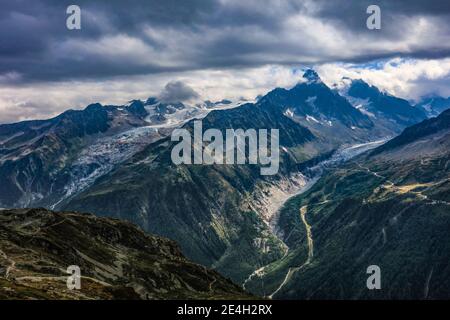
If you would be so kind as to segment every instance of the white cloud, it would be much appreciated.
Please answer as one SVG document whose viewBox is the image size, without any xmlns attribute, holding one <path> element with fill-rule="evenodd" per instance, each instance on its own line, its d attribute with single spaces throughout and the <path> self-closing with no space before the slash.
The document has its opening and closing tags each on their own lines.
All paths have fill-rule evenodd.
<svg viewBox="0 0 450 320">
<path fill-rule="evenodd" d="M 77 81 L 35 84 L 18 86 L 1 86 L 0 91 L 0 123 L 54 116 L 68 109 L 80 109 L 91 103 L 114 104 L 121 105 L 133 99 L 143 99 L 160 94 L 169 81 L 180 81 L 192 88 L 199 94 L 199 99 L 216 101 L 224 98 L 235 100 L 242 98 L 252 100 L 258 95 L 266 93 L 276 87 L 290 88 L 301 80 L 302 72 L 298 68 L 276 65 L 267 65 L 262 67 L 237 69 L 210 69 L 177 73 L 165 73 L 156 75 L 124 77 L 101 81 Z M 426 94 L 433 93 L 450 96 L 450 58 L 437 60 L 423 60 L 394 58 L 369 65 L 361 65 L 341 63 L 331 63 L 314 66 L 325 83 L 331 86 L 345 77 L 364 80 L 392 94 L 408 99 L 416 99 Z"/>
<path fill-rule="evenodd" d="M 199 94 L 201 99 L 216 101 L 225 98 L 236 100 L 241 98 L 254 99 L 257 95 L 262 94 L 278 86 L 289 87 L 295 84 L 302 75 L 292 71 L 291 68 L 279 66 L 265 66 L 260 68 L 233 70 L 209 70 L 186 72 L 175 75 L 171 73 L 154 75 L 125 77 L 102 81 L 77 81 L 23 85 L 19 87 L 13 86 L 0 88 L 0 123 L 40 118 L 47 118 L 58 114 L 68 109 L 80 109 L 91 103 L 98 102 L 105 104 L 114 104 L 121 105 L 133 99 L 145 99 L 151 96 L 158 96 L 169 81 L 181 81 L 194 89 Z"/>
<path fill-rule="evenodd" d="M 435 60 L 424 60 L 395 58 L 383 62 L 379 62 L 376 67 L 364 65 L 345 64 L 341 63 L 337 64 L 325 64 L 317 67 L 317 71 L 328 85 L 338 84 L 343 77 L 348 77 L 354 79 L 362 79 L 370 84 L 374 85 L 391 94 L 407 99 L 416 100 L 427 94 L 434 93 L 446 96 L 450 96 L 450 88 L 449 84 L 450 70 L 450 58 Z"/>
</svg>

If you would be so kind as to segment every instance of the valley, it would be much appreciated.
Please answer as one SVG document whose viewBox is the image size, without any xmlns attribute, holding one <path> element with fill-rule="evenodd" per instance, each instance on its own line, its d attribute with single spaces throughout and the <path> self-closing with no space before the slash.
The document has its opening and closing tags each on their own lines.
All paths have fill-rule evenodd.
<svg viewBox="0 0 450 320">
<path fill-rule="evenodd" d="M 354 140 L 354 146 L 346 148 L 334 143 L 323 142 L 311 134 L 309 130 L 282 114 L 280 107 L 264 100 L 256 105 L 248 104 L 229 110 L 214 110 L 203 119 L 203 129 L 218 128 L 224 131 L 230 126 L 244 129 L 271 127 L 279 128 L 281 153 L 280 171 L 277 176 L 263 179 L 259 174 L 258 165 L 215 165 L 207 166 L 183 165 L 175 166 L 170 163 L 170 153 L 174 144 L 163 139 L 134 156 L 128 163 L 99 180 L 94 185 L 70 201 L 64 208 L 71 210 L 94 212 L 98 214 L 117 213 L 117 217 L 124 218 L 143 226 L 146 230 L 172 238 L 181 244 L 187 255 L 202 264 L 210 265 L 241 284 L 258 268 L 280 258 L 285 254 L 286 246 L 272 227 L 277 218 L 274 202 L 280 205 L 290 196 L 298 192 L 305 182 L 306 175 L 312 178 L 326 166 L 338 163 L 383 141 L 364 143 L 362 138 L 347 137 L 349 145 Z M 136 173 L 144 171 L 155 176 L 139 177 Z M 275 201 L 266 201 L 271 192 L 278 197 Z M 190 121 L 184 128 L 193 131 L 193 125 Z M 305 153 L 305 143 L 314 148 Z M 211 257 L 211 245 L 218 256 Z M 289 186 L 284 190 L 277 187 L 285 183 Z M 243 252 L 253 259 L 242 259 Z M 298 163 L 305 163 L 301 172 L 298 167 Z M 175 204 L 173 196 L 184 205 Z M 136 186 L 137 190 L 130 193 L 131 186 Z M 327 161 L 318 165 L 320 157 Z M 333 156 L 325 156 L 326 151 L 332 152 Z M 152 221 L 145 218 L 150 215 L 154 217 Z M 130 215 L 130 211 L 143 213 Z M 173 229 L 173 225 L 178 225 L 178 230 Z M 194 235 L 200 239 L 191 240 Z M 229 192 L 223 193 L 224 188 Z M 338 151 L 331 149 L 337 147 Z"/>
<path fill-rule="evenodd" d="M 300 216 L 305 228 L 306 232 L 307 241 L 308 247 L 308 255 L 307 259 L 301 266 L 289 268 L 285 278 L 278 288 L 270 295 L 268 297 L 272 300 L 276 294 L 286 285 L 291 278 L 294 273 L 309 265 L 313 257 L 314 248 L 313 243 L 313 239 L 312 235 L 311 228 L 306 219 L 306 215 L 308 210 L 307 206 L 300 207 Z"/>
<path fill-rule="evenodd" d="M 281 260 L 283 260 L 289 254 L 289 247 L 284 243 L 283 239 L 288 239 L 290 235 L 284 236 L 278 226 L 279 214 L 285 203 L 291 199 L 304 193 L 314 186 L 324 172 L 342 164 L 361 154 L 377 147 L 388 141 L 388 138 L 369 142 L 357 144 L 343 148 L 334 153 L 331 157 L 308 169 L 307 170 L 309 176 L 302 175 L 304 181 L 299 185 L 297 180 L 293 177 L 293 182 L 296 187 L 292 188 L 287 192 L 280 188 L 271 191 L 268 196 L 263 201 L 265 207 L 271 207 L 271 212 L 269 222 L 272 231 L 285 245 L 285 252 Z M 278 291 L 288 282 L 294 273 L 303 267 L 309 264 L 313 256 L 313 241 L 311 229 L 306 219 L 307 210 L 307 206 L 300 207 L 299 214 L 307 232 L 308 246 L 308 259 L 299 267 L 293 267 L 289 269 L 280 286 L 271 294 L 267 296 L 272 299 Z M 248 276 L 243 283 L 244 290 L 247 284 L 254 278 L 263 277 L 265 269 L 275 262 L 271 262 L 270 264 L 260 267 Z M 255 209 L 259 211 L 264 209 L 261 207 Z"/>
<path fill-rule="evenodd" d="M 341 301 L 382 300 L 450 300 L 450 0 L 407 1 L 309 0 L 198 0 L 78 1 L 74 4 L 51 0 L 3 0 L 0 15 L 0 303 L 4 300 L 165 300 L 141 303 L 146 315 L 183 318 L 245 317 L 249 314 L 282 317 L 303 316 L 309 300 L 334 300 L 332 309 L 310 304 L 314 313 L 342 307 L 348 315 L 350 307 Z M 115 301 L 110 306 L 126 314 L 134 311 Z"/>
<path fill-rule="evenodd" d="M 437 207 L 448 205 L 446 190 L 448 183 L 445 177 L 436 177 L 446 165 L 445 114 L 436 124 L 404 127 L 422 120 L 425 114 L 407 101 L 389 95 L 356 80 L 345 93 L 329 88 L 313 70 L 307 70 L 297 85 L 289 89 L 276 88 L 252 103 L 224 102 L 192 106 L 179 102 L 165 103 L 151 97 L 145 101 L 135 100 L 123 106 L 90 105 L 83 110 L 66 112 L 55 118 L 0 126 L 0 176 L 4 182 L 0 187 L 0 206 L 6 208 L 42 207 L 67 212 L 90 212 L 99 217 L 114 218 L 133 223 L 149 233 L 176 241 L 183 255 L 194 262 L 219 272 L 255 295 L 277 299 L 289 298 L 368 297 L 360 286 L 356 294 L 350 275 L 342 276 L 340 272 L 352 272 L 362 279 L 364 264 L 378 245 L 393 246 L 392 229 L 398 218 L 380 223 L 365 221 L 362 211 L 390 213 L 381 206 L 402 212 L 421 205 Z M 261 175 L 262 166 L 258 163 L 201 165 L 173 162 L 171 155 L 176 143 L 170 137 L 174 129 L 181 129 L 191 135 L 195 132 L 197 122 L 201 122 L 202 133 L 213 128 L 224 137 L 229 129 L 267 130 L 269 139 L 273 129 L 279 130 L 279 153 L 278 173 L 270 176 Z M 104 263 L 99 264 L 84 254 L 85 260 L 116 276 L 121 272 L 116 264 L 108 271 Z M 434 278 L 440 267 L 433 264 L 433 276 L 428 282 L 427 297 L 435 295 Z M 5 271 L 18 267 L 7 253 Z M 400 152 L 389 151 L 404 145 L 410 149 Z M 429 192 L 442 192 L 438 198 Z M 352 221 L 346 221 L 348 215 L 355 215 Z M 405 245 L 408 253 L 415 246 Z M 320 278 L 324 287 L 316 286 Z M 216 282 L 209 282 L 208 287 L 214 287 Z M 368 232 L 376 224 L 376 232 Z"/>
<path fill-rule="evenodd" d="M 448 238 L 450 193 L 449 162 L 449 110 L 439 116 L 408 128 L 399 136 L 371 151 L 362 154 L 326 173 L 308 191 L 290 199 L 280 211 L 279 226 L 289 236 L 282 238 L 289 248 L 289 253 L 278 261 L 266 266 L 264 271 L 246 283 L 246 288 L 261 295 L 270 295 L 274 298 L 305 299 L 411 299 L 432 299 L 448 297 Z M 365 268 L 373 264 L 380 266 L 384 285 L 381 290 L 370 291 L 365 288 Z M 314 258 L 311 254 L 311 234 L 314 245 Z M 306 214 L 299 216 L 299 208 Z"/>
</svg>

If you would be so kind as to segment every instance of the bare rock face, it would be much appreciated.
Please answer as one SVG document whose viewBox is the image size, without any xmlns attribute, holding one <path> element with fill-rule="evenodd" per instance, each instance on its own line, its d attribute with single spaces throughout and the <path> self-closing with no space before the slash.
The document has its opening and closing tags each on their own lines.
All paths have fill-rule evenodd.
<svg viewBox="0 0 450 320">
<path fill-rule="evenodd" d="M 238 299 L 250 297 L 242 289 L 220 275 L 216 272 L 191 262 L 184 257 L 175 243 L 167 239 L 147 234 L 132 224 L 109 218 L 100 218 L 93 215 L 68 212 L 55 212 L 44 209 L 15 209 L 0 211 L 0 299 L 198 299 Z M 72 290 L 67 288 L 67 268 L 74 265 L 79 266 L 81 274 L 81 288 Z"/>
</svg>

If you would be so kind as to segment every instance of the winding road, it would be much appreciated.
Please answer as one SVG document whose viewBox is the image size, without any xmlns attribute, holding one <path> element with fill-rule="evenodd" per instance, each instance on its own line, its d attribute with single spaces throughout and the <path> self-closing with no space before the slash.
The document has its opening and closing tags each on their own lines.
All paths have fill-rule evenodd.
<svg viewBox="0 0 450 320">
<path fill-rule="evenodd" d="M 244 281 L 242 286 L 244 290 L 246 290 L 246 286 L 248 282 L 252 280 L 252 278 L 256 276 L 261 277 L 263 274 L 264 276 L 264 271 L 267 266 L 267 265 L 264 266 L 256 270 Z"/>
<path fill-rule="evenodd" d="M 376 147 L 382 144 L 388 140 L 388 138 L 351 146 L 343 148 L 335 152 L 332 157 L 321 162 L 312 167 L 308 168 L 308 172 L 312 177 L 309 181 L 290 197 L 281 202 L 277 211 L 278 214 L 279 211 L 288 200 L 303 193 L 311 188 L 319 179 L 325 169 L 339 164 L 349 160 L 360 154 Z M 298 267 L 294 267 L 289 269 L 282 283 L 269 297 L 270 299 L 281 290 L 291 278 L 294 273 L 299 270 L 310 264 L 313 256 L 313 241 L 311 227 L 306 220 L 307 206 L 303 206 L 300 210 L 301 219 L 306 228 L 308 247 L 308 258 L 304 264 Z M 262 278 L 265 274 L 266 268 L 274 262 L 260 267 L 249 275 L 243 282 L 242 287 L 246 290 L 247 285 L 256 277 Z M 274 234 L 281 242 L 285 243 L 294 229 L 294 227 L 283 241 L 275 232 Z M 284 259 L 289 254 L 289 249 L 288 247 L 283 256 L 280 260 Z M 326 201 L 314 204 L 317 205 L 329 202 L 329 200 L 324 200 Z M 273 219 L 276 225 L 277 219 Z"/>
<path fill-rule="evenodd" d="M 293 274 L 302 269 L 311 263 L 313 257 L 314 251 L 314 245 L 311 228 L 306 219 L 307 210 L 307 206 L 302 206 L 300 209 L 300 216 L 303 223 L 305 227 L 306 231 L 308 250 L 308 255 L 307 259 L 301 266 L 289 268 L 289 269 L 283 281 L 280 285 L 269 297 L 271 299 L 285 286 L 288 281 L 292 278 Z"/>
</svg>

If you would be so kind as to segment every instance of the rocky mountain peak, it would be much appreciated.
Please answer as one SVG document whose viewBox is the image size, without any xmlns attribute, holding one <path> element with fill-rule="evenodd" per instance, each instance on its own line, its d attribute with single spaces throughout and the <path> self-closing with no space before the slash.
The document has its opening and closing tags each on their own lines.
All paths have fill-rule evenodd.
<svg viewBox="0 0 450 320">
<path fill-rule="evenodd" d="M 321 80 L 319 76 L 316 71 L 312 69 L 309 69 L 304 72 L 303 77 L 305 79 L 310 83 L 316 83 L 321 82 Z"/>
</svg>

